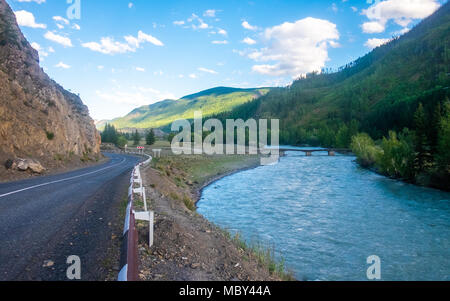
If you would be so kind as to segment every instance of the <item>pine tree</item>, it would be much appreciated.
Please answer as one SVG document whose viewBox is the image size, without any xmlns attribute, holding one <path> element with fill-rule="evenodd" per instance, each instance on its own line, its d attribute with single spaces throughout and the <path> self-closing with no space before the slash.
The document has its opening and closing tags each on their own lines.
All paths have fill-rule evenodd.
<svg viewBox="0 0 450 301">
<path fill-rule="evenodd" d="M 104 131 L 101 134 L 102 142 L 105 143 L 110 143 L 117 144 L 119 136 L 118 132 L 117 131 L 113 125 L 107 124 L 106 123 Z"/>
<path fill-rule="evenodd" d="M 439 101 L 434 109 L 432 121 L 431 131 L 429 134 L 431 145 L 431 150 L 433 154 L 436 154 L 437 150 L 439 132 L 441 128 L 441 117 L 442 119 L 441 105 Z"/>
<path fill-rule="evenodd" d="M 152 128 L 151 130 L 147 132 L 146 139 L 146 144 L 148 145 L 152 145 L 154 144 L 156 140 L 154 131 Z"/>
<path fill-rule="evenodd" d="M 422 103 L 420 103 L 417 110 L 414 115 L 415 133 L 415 150 L 416 154 L 415 165 L 416 173 L 420 173 L 426 170 L 430 162 L 430 156 L 431 158 L 429 140 L 427 136 L 428 129 L 428 125 L 426 121 L 426 115 Z"/>
<path fill-rule="evenodd" d="M 139 145 L 141 140 L 141 136 L 137 130 L 136 129 L 132 136 L 134 143 L 135 146 L 138 146 Z"/>
<path fill-rule="evenodd" d="M 441 120 L 441 124 L 439 132 L 437 152 L 437 160 L 439 172 L 445 175 L 450 179 L 450 101 L 447 100 L 444 104 L 444 115 Z"/>
</svg>

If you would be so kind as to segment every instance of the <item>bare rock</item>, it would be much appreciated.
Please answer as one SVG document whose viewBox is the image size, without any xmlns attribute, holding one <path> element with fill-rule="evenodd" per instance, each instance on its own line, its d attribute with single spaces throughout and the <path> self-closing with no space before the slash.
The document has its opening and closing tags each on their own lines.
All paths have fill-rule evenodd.
<svg viewBox="0 0 450 301">
<path fill-rule="evenodd" d="M 17 166 L 17 170 L 21 171 L 25 171 L 28 170 L 29 166 L 28 160 L 21 159 L 17 159 L 16 163 L 14 164 Z"/>
<path fill-rule="evenodd" d="M 45 260 L 43 266 L 44 268 L 48 268 L 54 266 L 54 262 L 51 260 Z"/>
<path fill-rule="evenodd" d="M 15 15 L 5 0 L 0 0 L 0 145 L 0 160 L 6 161 L 7 159 L 27 156 L 24 154 L 32 154 L 43 160 L 53 161 L 54 156 L 66 155 L 82 158 L 89 157 L 94 158 L 100 154 L 100 145 L 101 139 L 93 121 L 89 116 L 88 108 L 84 105 L 79 96 L 67 91 L 50 78 L 42 69 L 39 64 L 39 54 L 29 43 L 22 33 L 17 23 Z M 31 170 L 37 173 L 43 172 L 43 168 L 37 162 L 22 162 L 17 163 L 19 170 Z M 12 170 L 14 164 L 8 161 L 8 167 Z"/>
<path fill-rule="evenodd" d="M 31 159 L 24 159 L 19 158 L 12 160 L 8 160 L 6 164 L 5 162 L 5 167 L 12 170 L 22 171 L 23 172 L 29 170 L 33 173 L 41 174 L 42 173 L 46 170 L 41 164 L 39 161 Z"/>
<path fill-rule="evenodd" d="M 28 168 L 34 173 L 40 174 L 44 172 L 46 170 L 41 164 L 41 163 L 35 160 L 30 160 L 28 164 Z"/>
</svg>

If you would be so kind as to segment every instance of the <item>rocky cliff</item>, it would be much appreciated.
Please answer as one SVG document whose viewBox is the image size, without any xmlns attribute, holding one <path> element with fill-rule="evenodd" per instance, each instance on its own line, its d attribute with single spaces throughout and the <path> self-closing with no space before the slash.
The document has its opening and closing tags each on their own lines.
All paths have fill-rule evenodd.
<svg viewBox="0 0 450 301">
<path fill-rule="evenodd" d="M 39 65 L 39 57 L 37 51 L 33 49 L 23 35 L 18 26 L 13 12 L 5 0 L 0 0 L 0 169 L 5 161 L 17 158 L 26 158 L 37 159 L 44 164 L 55 165 L 49 161 L 87 160 L 100 154 L 100 137 L 90 116 L 88 110 L 79 97 L 65 90 L 48 76 Z"/>
</svg>

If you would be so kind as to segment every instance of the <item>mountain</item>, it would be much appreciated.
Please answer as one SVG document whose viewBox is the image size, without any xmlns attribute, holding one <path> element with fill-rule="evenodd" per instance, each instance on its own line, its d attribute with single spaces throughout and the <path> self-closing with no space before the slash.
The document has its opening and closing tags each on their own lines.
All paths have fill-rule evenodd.
<svg viewBox="0 0 450 301">
<path fill-rule="evenodd" d="M 281 143 L 334 145 L 339 144 L 336 140 L 339 129 L 345 126 L 357 128 L 368 133 L 374 138 L 378 139 L 388 134 L 389 130 L 401 131 L 404 127 L 413 128 L 413 116 L 419 103 L 423 103 L 429 121 L 435 106 L 449 97 L 450 75 L 450 4 L 446 3 L 432 15 L 424 20 L 409 32 L 374 50 L 364 56 L 332 73 L 314 73 L 293 82 L 291 86 L 273 90 L 265 96 L 236 108 L 230 113 L 222 114 L 220 118 L 280 118 Z"/>
<path fill-rule="evenodd" d="M 256 99 L 268 93 L 271 88 L 247 89 L 243 89 L 223 87 L 219 87 L 186 96 L 178 100 L 166 100 L 150 105 L 141 107 L 134 110 L 124 117 L 113 120 L 109 122 L 120 129 L 129 128 L 159 128 L 170 125 L 173 121 L 181 119 L 193 119 L 195 111 L 202 111 L 204 116 L 211 116 L 211 115 L 229 111 L 238 106 Z M 98 124 L 104 126 L 104 122 Z"/>
<path fill-rule="evenodd" d="M 100 154 L 100 137 L 90 116 L 88 109 L 77 95 L 70 93 L 48 77 L 40 67 L 38 53 L 24 37 L 17 24 L 14 13 L 4 0 L 0 0 L 0 163 L 17 158 L 30 158 L 39 160 L 44 163 L 55 158 L 70 158 L 74 155 L 84 159 Z"/>
</svg>

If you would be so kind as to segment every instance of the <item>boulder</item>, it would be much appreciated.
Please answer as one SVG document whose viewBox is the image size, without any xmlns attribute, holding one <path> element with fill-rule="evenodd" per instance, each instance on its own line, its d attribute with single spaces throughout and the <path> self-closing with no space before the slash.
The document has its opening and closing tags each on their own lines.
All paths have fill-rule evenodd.
<svg viewBox="0 0 450 301">
<path fill-rule="evenodd" d="M 24 159 L 18 158 L 13 160 L 9 160 L 5 163 L 5 167 L 8 169 L 16 170 L 24 172 L 25 171 L 30 170 L 31 172 L 39 174 L 43 173 L 46 169 L 43 167 L 39 161 L 31 159 Z"/>
<path fill-rule="evenodd" d="M 18 170 L 21 171 L 26 171 L 28 169 L 29 165 L 27 160 L 23 159 L 16 159 L 13 164 L 13 167 Z"/>
<path fill-rule="evenodd" d="M 28 164 L 28 168 L 34 173 L 40 174 L 44 172 L 45 170 L 45 169 L 38 161 L 34 160 L 30 160 L 30 162 Z"/>
</svg>

